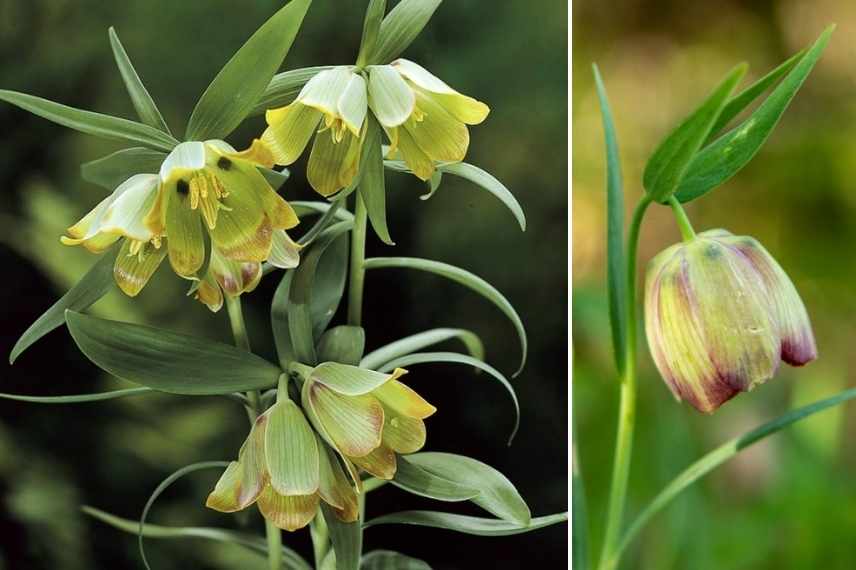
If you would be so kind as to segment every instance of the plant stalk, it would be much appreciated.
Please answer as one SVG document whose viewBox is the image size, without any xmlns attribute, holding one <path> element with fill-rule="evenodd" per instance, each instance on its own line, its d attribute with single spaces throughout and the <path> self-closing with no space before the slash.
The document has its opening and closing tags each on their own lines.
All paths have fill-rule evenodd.
<svg viewBox="0 0 856 570">
<path fill-rule="evenodd" d="M 599 565 L 599 570 L 613 570 L 618 563 L 617 549 L 627 492 L 635 417 L 636 389 L 636 262 L 640 229 L 642 220 L 651 200 L 645 195 L 638 204 L 634 213 L 627 238 L 626 258 L 625 319 L 627 329 L 625 338 L 624 355 L 625 369 L 621 380 L 619 413 L 605 534 Z"/>
<path fill-rule="evenodd" d="M 356 194 L 355 219 L 351 237 L 349 283 L 348 300 L 348 325 L 361 326 L 362 310 L 365 270 L 364 266 L 365 254 L 365 245 L 367 229 L 367 210 L 363 200 L 358 192 Z"/>
<path fill-rule="evenodd" d="M 685 211 L 676 197 L 673 194 L 669 199 L 669 203 L 675 215 L 677 224 L 681 233 L 684 242 L 689 242 L 696 238 L 695 232 Z"/>
<path fill-rule="evenodd" d="M 235 344 L 239 348 L 252 352 L 244 321 L 240 297 L 233 297 L 225 295 L 227 310 Z M 268 558 L 270 570 L 281 570 L 282 562 L 281 530 L 265 518 L 265 524 L 268 548 Z M 248 414 L 251 425 L 262 412 L 261 398 L 260 391 L 247 391 L 248 409 Z"/>
</svg>

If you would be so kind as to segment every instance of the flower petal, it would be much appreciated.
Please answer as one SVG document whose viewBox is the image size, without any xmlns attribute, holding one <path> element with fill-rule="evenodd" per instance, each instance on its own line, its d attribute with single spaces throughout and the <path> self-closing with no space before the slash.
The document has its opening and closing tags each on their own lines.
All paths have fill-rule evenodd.
<svg viewBox="0 0 856 570">
<path fill-rule="evenodd" d="M 267 259 L 271 247 L 272 225 L 264 211 L 263 192 L 270 189 L 263 176 L 253 169 L 251 174 L 256 174 L 258 178 L 236 168 L 216 170 L 216 176 L 228 194 L 219 199 L 222 206 L 218 214 L 216 226 L 210 231 L 213 243 L 217 246 L 224 257 L 239 261 L 254 261 L 261 262 Z"/>
<path fill-rule="evenodd" d="M 151 210 L 154 204 L 159 183 L 158 175 L 151 174 L 139 174 L 131 177 L 119 186 L 113 194 L 113 201 L 106 209 L 101 220 L 100 232 L 118 234 L 139 241 L 149 241 L 153 236 L 151 231 L 144 222 L 147 215 Z"/>
<path fill-rule="evenodd" d="M 163 183 L 174 182 L 176 179 L 187 176 L 188 174 L 201 169 L 205 167 L 206 161 L 206 147 L 204 143 L 197 141 L 179 143 L 163 161 L 160 170 L 160 178 Z"/>
<path fill-rule="evenodd" d="M 168 238 L 167 244 L 170 262 L 175 272 L 180 275 L 186 277 L 193 276 L 204 262 L 205 250 L 201 215 L 191 208 L 189 181 L 179 178 L 162 185 L 161 189 L 163 204 L 163 222 Z"/>
<path fill-rule="evenodd" d="M 232 461 L 216 484 L 214 489 L 207 498 L 206 503 L 206 507 L 222 512 L 229 513 L 241 510 L 252 503 L 243 504 L 240 499 L 242 492 L 242 483 L 241 478 L 242 470 L 241 466 L 238 462 Z"/>
<path fill-rule="evenodd" d="M 327 133 L 319 133 L 314 142 L 307 169 L 307 177 L 311 186 L 324 197 L 329 196 L 350 185 L 358 171 L 361 139 L 353 136 L 348 130 L 340 142 L 335 142 L 334 137 Z"/>
<path fill-rule="evenodd" d="M 268 146 L 277 164 L 284 165 L 289 165 L 296 161 L 303 152 L 316 129 L 323 113 L 313 108 L 296 102 L 285 107 L 267 111 L 266 116 L 266 121 L 269 126 L 262 135 L 261 140 Z"/>
<path fill-rule="evenodd" d="M 383 407 L 372 395 L 344 396 L 318 382 L 307 380 L 308 388 L 308 395 L 317 418 L 326 434 L 339 451 L 350 457 L 364 456 L 380 445 L 384 418 Z"/>
<path fill-rule="evenodd" d="M 250 147 L 242 151 L 230 153 L 232 157 L 252 163 L 258 166 L 262 166 L 266 168 L 272 168 L 276 163 L 276 157 L 269 145 L 260 139 L 256 138 L 252 142 Z"/>
<path fill-rule="evenodd" d="M 319 485 L 319 453 L 315 437 L 306 419 L 298 406 L 289 400 L 277 403 L 268 410 L 269 423 L 266 430 L 265 441 L 265 454 L 271 486 L 278 494 L 291 496 L 296 495 L 307 495 L 317 492 Z"/>
<path fill-rule="evenodd" d="M 268 417 L 264 414 L 256 419 L 246 440 L 239 451 L 239 460 L 242 470 L 241 478 L 242 484 L 240 502 L 247 505 L 258 498 L 267 484 L 268 480 L 267 468 L 265 456 L 265 434 Z"/>
<path fill-rule="evenodd" d="M 133 240 L 126 239 L 121 248 L 114 265 L 114 279 L 121 290 L 127 295 L 133 297 L 139 293 L 162 262 L 167 253 L 167 246 L 156 247 L 150 242 L 142 243 L 138 252 L 132 253 Z"/>
<path fill-rule="evenodd" d="M 395 414 L 409 417 L 423 419 L 428 417 L 436 412 L 436 408 L 425 400 L 416 392 L 398 380 L 392 379 L 372 392 L 372 394 L 380 400 L 384 407 L 392 410 Z"/>
<path fill-rule="evenodd" d="M 320 438 L 316 436 L 320 454 L 320 460 L 319 464 L 320 478 L 319 494 L 322 499 L 333 508 L 338 518 L 346 522 L 352 522 L 358 519 L 358 501 L 354 489 L 341 467 L 335 454 Z"/>
<path fill-rule="evenodd" d="M 426 428 L 424 422 L 420 419 L 411 417 L 401 416 L 391 413 L 385 408 L 385 423 L 382 437 L 383 445 L 387 446 L 396 452 L 404 454 L 417 452 L 425 445 L 427 434 Z"/>
<path fill-rule="evenodd" d="M 381 125 L 389 128 L 401 125 L 412 115 L 416 102 L 414 92 L 398 72 L 389 65 L 379 65 L 375 66 L 368 66 L 369 79 L 368 88 L 368 103 Z"/>
<path fill-rule="evenodd" d="M 213 312 L 218 312 L 222 307 L 224 300 L 223 294 L 221 289 L 214 278 L 209 271 L 200 282 L 196 290 L 194 298 L 204 304 Z"/>
<path fill-rule="evenodd" d="M 379 387 L 402 376 L 408 372 L 404 369 L 397 367 L 392 374 L 378 372 L 350 365 L 334 362 L 325 362 L 315 367 L 310 374 L 311 379 L 328 387 L 343 395 L 356 396 L 366 394 Z"/>
<path fill-rule="evenodd" d="M 399 59 L 389 64 L 419 89 L 423 90 L 428 97 L 432 99 L 461 122 L 472 125 L 481 123 L 489 113 L 489 106 L 471 97 L 459 93 L 421 66 L 411 61 L 403 59 Z"/>
<path fill-rule="evenodd" d="M 410 170 L 419 178 L 424 181 L 429 180 L 435 171 L 435 164 L 431 159 L 416 143 L 409 131 L 404 127 L 399 127 L 387 131 L 393 144 L 391 149 L 399 152 Z"/>
<path fill-rule="evenodd" d="M 412 117 L 405 123 L 404 128 L 413 138 L 416 143 L 432 161 L 442 161 L 457 162 L 464 159 L 469 145 L 469 133 L 465 124 L 451 115 L 433 100 L 426 97 L 422 93 L 417 93 L 417 102 L 419 109 L 424 112 L 421 122 Z"/>
<path fill-rule="evenodd" d="M 337 103 L 337 111 L 342 120 L 354 136 L 359 137 L 367 112 L 368 105 L 367 100 L 367 90 L 366 83 L 362 76 L 357 74 L 352 73 L 348 83 L 346 87 L 340 96 Z"/>
<path fill-rule="evenodd" d="M 397 463 L 395 454 L 391 448 L 383 444 L 367 455 L 360 457 L 352 457 L 355 464 L 372 475 L 381 479 L 389 480 L 394 477 L 397 467 Z"/>
<path fill-rule="evenodd" d="M 355 74 L 350 66 L 338 66 L 331 69 L 322 71 L 308 81 L 299 94 L 296 100 L 304 105 L 314 108 L 328 115 L 337 116 L 339 98 L 349 85 L 351 79 Z"/>
<path fill-rule="evenodd" d="M 309 495 L 287 496 L 279 494 L 268 484 L 258 499 L 258 505 L 262 515 L 280 529 L 291 531 L 299 530 L 309 524 L 314 518 L 319 506 L 319 498 L 317 493 Z"/>
<path fill-rule="evenodd" d="M 274 230 L 272 238 L 272 246 L 268 261 L 273 266 L 284 269 L 290 269 L 298 266 L 300 259 L 300 251 L 303 247 L 292 240 L 285 230 Z"/>
<path fill-rule="evenodd" d="M 255 289 L 261 279 L 262 273 L 260 262 L 239 262 L 225 258 L 216 248 L 212 248 L 211 255 L 210 272 L 219 286 L 224 292 L 232 297 L 238 296 L 245 292 L 249 292 Z"/>
</svg>

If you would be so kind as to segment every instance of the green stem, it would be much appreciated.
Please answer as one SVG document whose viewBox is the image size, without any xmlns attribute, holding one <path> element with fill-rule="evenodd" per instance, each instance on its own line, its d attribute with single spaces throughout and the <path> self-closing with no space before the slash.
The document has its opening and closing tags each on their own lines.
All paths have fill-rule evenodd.
<svg viewBox="0 0 856 570">
<path fill-rule="evenodd" d="M 243 316 L 240 297 L 231 297 L 226 294 L 226 305 L 234 340 L 236 346 L 251 353 L 251 348 Z M 282 566 L 281 530 L 265 518 L 265 524 L 268 548 L 268 558 L 270 570 L 280 570 Z M 248 409 L 249 418 L 251 425 L 262 412 L 260 391 L 247 391 Z"/>
<path fill-rule="evenodd" d="M 636 261 L 640 228 L 643 217 L 651 200 L 646 196 L 641 199 L 635 210 L 627 238 L 626 259 L 625 320 L 627 329 L 624 348 L 625 356 L 625 367 L 620 389 L 620 401 L 614 459 L 608 507 L 606 528 L 599 566 L 600 570 L 612 570 L 618 562 L 615 556 L 624 511 L 629 473 L 635 417 L 636 379 Z"/>
<path fill-rule="evenodd" d="M 683 240 L 686 242 L 692 241 L 696 236 L 695 232 L 685 211 L 676 197 L 673 194 L 669 199 L 669 203 L 675 215 L 677 224 L 681 233 Z"/>
<path fill-rule="evenodd" d="M 348 325 L 360 326 L 362 318 L 362 309 L 365 269 L 364 265 L 365 255 L 365 245 L 367 229 L 367 209 L 361 197 L 357 192 L 355 210 L 355 219 L 351 239 L 350 259 L 348 305 Z"/>
<path fill-rule="evenodd" d="M 326 557 L 330 547 L 329 534 L 329 530 L 323 516 L 318 512 L 310 527 L 310 534 L 312 542 L 316 568 L 321 568 L 324 560 Z"/>
</svg>

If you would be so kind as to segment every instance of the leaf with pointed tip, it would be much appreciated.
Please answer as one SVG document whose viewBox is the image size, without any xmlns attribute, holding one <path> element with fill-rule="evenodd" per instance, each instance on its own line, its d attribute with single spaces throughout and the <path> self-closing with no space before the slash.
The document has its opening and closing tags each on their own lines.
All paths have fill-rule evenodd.
<svg viewBox="0 0 856 570">
<path fill-rule="evenodd" d="M 381 24 L 383 20 L 386 9 L 386 0 L 370 0 L 366 10 L 360 47 L 358 52 L 357 61 L 357 66 L 363 67 L 367 64 L 370 56 L 374 50 L 378 39 Z"/>
<path fill-rule="evenodd" d="M 171 135 L 170 130 L 151 96 L 146 89 L 131 62 L 113 26 L 109 30 L 109 38 L 117 66 L 120 72 L 133 105 L 141 121 L 145 124 Z"/>
<path fill-rule="evenodd" d="M 190 117 L 186 132 L 187 140 L 221 139 L 226 137 L 249 115 L 268 86 L 287 54 L 296 36 L 312 0 L 292 0 L 267 20 L 247 41 L 224 66 L 200 98 Z"/>
<path fill-rule="evenodd" d="M 86 309 L 104 296 L 112 287 L 114 282 L 113 273 L 113 267 L 119 248 L 115 246 L 108 251 L 104 253 L 82 278 L 64 295 L 32 324 L 21 336 L 12 349 L 9 358 L 10 365 L 29 347 L 44 336 L 65 323 L 65 310 L 81 311 Z"/>
<path fill-rule="evenodd" d="M 52 404 L 67 404 L 96 402 L 131 396 L 148 394 L 154 391 L 150 388 L 146 387 L 141 387 L 137 388 L 122 389 L 99 393 L 57 396 L 35 396 L 0 393 L 0 398 L 31 403 Z"/>
<path fill-rule="evenodd" d="M 497 289 L 481 278 L 465 270 L 452 265 L 436 261 L 418 258 L 396 257 L 379 257 L 366 259 L 364 264 L 365 270 L 380 268 L 391 268 L 414 269 L 436 274 L 458 283 L 476 292 L 497 306 L 513 324 L 519 339 L 521 351 L 521 358 L 519 366 L 513 376 L 517 376 L 524 368 L 526 360 L 528 343 L 525 329 L 519 316 L 511 304 Z"/>
<path fill-rule="evenodd" d="M 377 372 L 389 372 L 397 368 L 406 368 L 415 364 L 440 363 L 453 363 L 469 365 L 486 372 L 503 385 L 511 398 L 515 412 L 515 418 L 513 428 L 509 437 L 508 444 L 512 443 L 519 427 L 520 413 L 519 403 L 514 389 L 508 380 L 498 371 L 486 363 L 476 359 L 459 353 L 443 352 L 434 352 L 432 353 L 415 353 L 392 360 L 380 368 Z"/>
<path fill-rule="evenodd" d="M 167 154 L 163 152 L 141 147 L 133 147 L 117 151 L 99 159 L 81 164 L 81 176 L 85 180 L 112 191 L 132 176 L 145 173 L 157 174 Z"/>
<path fill-rule="evenodd" d="M 378 517 L 364 523 L 363 527 L 367 528 L 385 524 L 402 524 L 445 529 L 467 534 L 483 536 L 507 536 L 529 532 L 568 521 L 568 513 L 562 513 L 533 518 L 528 525 L 497 519 L 484 518 L 431 511 L 403 511 Z"/>
<path fill-rule="evenodd" d="M 66 310 L 66 319 L 71 335 L 83 354 L 103 370 L 118 377 L 164 392 L 191 395 L 214 395 L 268 388 L 276 385 L 281 370 L 276 366 L 253 354 L 229 345 L 152 327 L 107 320 Z"/>
<path fill-rule="evenodd" d="M 321 335 L 317 348 L 319 362 L 334 362 L 357 366 L 363 354 L 365 345 L 365 331 L 361 326 L 341 325 L 328 330 Z"/>
<path fill-rule="evenodd" d="M 437 328 L 403 338 L 375 350 L 364 356 L 360 363 L 361 367 L 375 370 L 395 359 L 415 352 L 432 345 L 456 338 L 463 343 L 472 357 L 483 361 L 485 356 L 483 344 L 480 338 L 474 333 L 465 329 L 445 328 Z"/>
<path fill-rule="evenodd" d="M 339 520 L 332 509 L 323 501 L 321 507 L 324 519 L 328 526 L 330 539 L 332 543 L 336 558 L 336 570 L 359 570 L 360 560 L 362 552 L 362 532 L 359 522 L 346 523 Z"/>
<path fill-rule="evenodd" d="M 302 217 L 310 215 L 324 214 L 332 207 L 332 203 L 313 201 L 290 201 L 289 203 L 295 211 L 298 216 Z M 338 208 L 335 213 L 335 218 L 340 221 L 346 221 L 353 222 L 354 218 L 353 214 L 342 208 Z"/>
<path fill-rule="evenodd" d="M 75 108 L 23 93 L 5 90 L 0 90 L 0 99 L 36 115 L 66 127 L 88 134 L 107 139 L 124 141 L 142 145 L 153 149 L 170 152 L 179 142 L 168 134 L 147 125 L 121 118 Z"/>
<path fill-rule="evenodd" d="M 674 193 L 684 176 L 690 163 L 708 137 L 731 93 L 745 73 L 748 66 L 743 63 L 732 69 L 702 104 L 660 143 L 648 161 L 643 174 L 643 186 L 654 201 L 664 203 Z"/>
<path fill-rule="evenodd" d="M 440 476 L 423 468 L 419 464 L 410 462 L 411 456 L 399 455 L 397 459 L 397 465 L 395 474 L 391 482 L 396 486 L 404 490 L 417 495 L 437 500 L 451 502 L 459 502 L 472 499 L 480 494 L 480 490 L 476 487 L 463 484 L 459 480 Z"/>
<path fill-rule="evenodd" d="M 571 534 L 573 558 L 573 570 L 588 570 L 590 565 L 589 558 L 589 544 L 588 517 L 586 507 L 586 496 L 575 447 L 574 445 L 572 455 L 572 530 Z"/>
<path fill-rule="evenodd" d="M 386 195 L 384 174 L 383 157 L 381 152 L 382 134 L 381 127 L 373 115 L 369 114 L 366 119 L 368 123 L 360 161 L 360 179 L 358 187 L 359 195 L 365 204 L 369 219 L 378 237 L 388 245 L 394 245 L 388 231 L 386 216 Z"/>
<path fill-rule="evenodd" d="M 360 567 L 361 570 L 431 570 L 430 565 L 423 561 L 394 551 L 386 550 L 375 550 L 363 556 Z"/>
<path fill-rule="evenodd" d="M 781 82 L 746 120 L 704 148 L 693 158 L 675 194 L 679 202 L 688 202 L 701 196 L 722 184 L 732 177 L 750 161 L 766 141 L 791 101 L 804 82 L 823 52 L 835 27 L 830 25 Z"/>
<path fill-rule="evenodd" d="M 262 167 L 257 168 L 265 178 L 268 183 L 274 190 L 278 190 L 288 179 L 290 176 L 290 171 L 284 167 L 281 171 Z"/>
<path fill-rule="evenodd" d="M 410 463 L 431 474 L 480 491 L 470 500 L 497 517 L 523 525 L 528 524 L 531 519 L 531 513 L 526 503 L 512 483 L 501 473 L 492 467 L 473 458 L 449 453 L 431 452 L 422 452 L 409 455 L 405 458 Z"/>
<path fill-rule="evenodd" d="M 387 15 L 381 23 L 375 48 L 367 58 L 367 63 L 374 64 L 386 64 L 398 57 L 413 41 L 427 24 L 434 12 L 440 6 L 441 0 L 401 0 Z"/>
</svg>

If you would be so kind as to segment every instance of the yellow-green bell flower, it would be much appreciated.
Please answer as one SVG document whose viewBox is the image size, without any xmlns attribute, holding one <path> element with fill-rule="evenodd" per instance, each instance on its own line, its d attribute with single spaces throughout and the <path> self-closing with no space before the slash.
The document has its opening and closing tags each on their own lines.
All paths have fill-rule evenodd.
<svg viewBox="0 0 856 570">
<path fill-rule="evenodd" d="M 327 362 L 301 372 L 305 379 L 302 390 L 303 407 L 310 421 L 322 437 L 339 452 L 355 483 L 359 485 L 358 472 L 354 465 L 381 479 L 392 479 L 396 471 L 396 453 L 405 454 L 416 452 L 424 446 L 426 438 L 426 428 L 423 420 L 433 414 L 437 409 L 398 379 L 408 371 L 398 368 L 390 375 L 339 363 Z"/>
<path fill-rule="evenodd" d="M 464 159 L 469 145 L 469 132 L 467 126 L 481 123 L 489 113 L 488 105 L 459 93 L 418 64 L 404 59 L 398 59 L 387 65 L 368 66 L 368 102 L 371 110 L 385 130 L 391 142 L 390 154 L 398 150 L 412 172 L 422 180 L 430 179 L 435 170 L 435 162 L 458 162 Z"/>
<path fill-rule="evenodd" d="M 165 159 L 158 174 L 138 174 L 130 177 L 75 225 L 60 239 L 66 245 L 80 245 L 95 253 L 103 252 L 118 240 L 125 238 L 114 267 L 115 281 L 128 296 L 136 296 L 168 254 L 173 268 L 180 276 L 195 280 L 205 258 L 204 230 L 210 234 L 213 266 L 209 273 L 215 280 L 219 271 L 222 289 L 228 292 L 249 290 L 252 279 L 242 278 L 242 287 L 226 286 L 227 280 L 239 270 L 242 274 L 255 273 L 244 266 L 268 260 L 279 267 L 294 267 L 299 261 L 299 248 L 284 232 L 299 223 L 293 209 L 269 185 L 256 167 L 272 165 L 270 152 L 260 141 L 244 152 L 238 152 L 224 141 L 180 143 Z M 215 296 L 209 287 L 209 301 Z M 217 302 L 207 303 L 213 308 Z"/>
<path fill-rule="evenodd" d="M 645 306 L 646 331 L 649 347 L 658 370 L 677 399 L 685 399 L 701 412 L 710 413 L 739 392 L 750 390 L 773 376 L 782 360 L 791 365 L 800 366 L 816 358 L 817 350 L 808 315 L 800 297 L 790 280 L 772 256 L 753 238 L 733 235 L 723 229 L 699 233 L 692 241 L 675 245 L 658 254 L 650 263 L 646 279 Z"/>
<path fill-rule="evenodd" d="M 350 185 L 357 173 L 367 110 L 366 80 L 350 66 L 340 66 L 320 72 L 308 81 L 294 102 L 287 106 L 266 111 L 266 119 L 268 126 L 261 139 L 271 151 L 276 164 L 289 165 L 296 161 L 303 152 L 313 135 L 318 132 L 311 151 L 306 175 L 311 186 L 322 195 L 329 196 Z"/>
<path fill-rule="evenodd" d="M 356 493 L 333 452 L 315 434 L 298 406 L 286 398 L 276 403 L 256 420 L 247 439 L 240 450 L 238 460 L 231 462 L 210 494 L 206 503 L 208 507 L 221 512 L 236 512 L 256 503 L 262 515 L 282 530 L 294 531 L 304 527 L 314 519 L 322 500 L 333 508 L 338 518 L 345 522 L 353 522 L 359 517 Z"/>
</svg>

